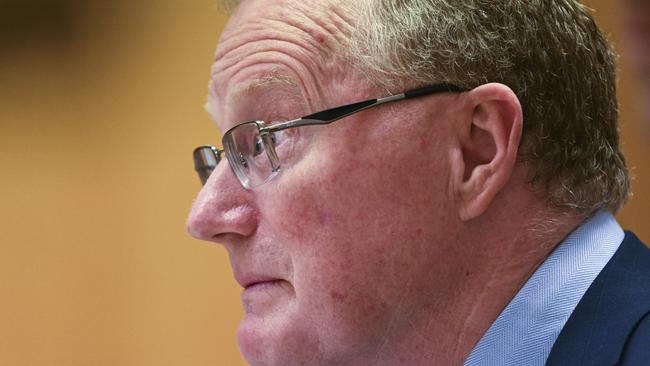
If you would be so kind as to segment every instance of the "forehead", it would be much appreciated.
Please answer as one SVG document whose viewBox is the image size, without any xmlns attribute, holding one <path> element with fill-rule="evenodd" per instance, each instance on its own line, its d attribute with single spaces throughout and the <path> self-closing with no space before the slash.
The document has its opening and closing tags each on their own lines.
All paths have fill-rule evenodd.
<svg viewBox="0 0 650 366">
<path fill-rule="evenodd" d="M 255 0 L 244 0 L 230 19 L 220 39 L 211 73 L 210 90 L 208 101 L 209 111 L 217 121 L 229 113 L 226 108 L 230 101 L 240 95 L 278 87 L 285 91 L 292 90 L 307 100 L 320 93 L 323 83 L 331 78 L 335 63 L 333 59 L 337 49 L 350 31 L 351 27 L 342 8 L 332 1 Z"/>
</svg>

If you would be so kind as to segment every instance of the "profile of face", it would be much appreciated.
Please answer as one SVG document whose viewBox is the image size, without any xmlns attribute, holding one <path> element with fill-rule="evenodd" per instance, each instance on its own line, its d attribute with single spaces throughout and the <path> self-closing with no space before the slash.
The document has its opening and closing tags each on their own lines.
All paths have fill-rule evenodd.
<svg viewBox="0 0 650 366">
<path fill-rule="evenodd" d="M 210 176 L 194 203 L 188 222 L 189 232 L 200 239 L 222 244 L 227 250 L 235 277 L 243 289 L 242 298 L 245 314 L 237 333 L 242 354 L 254 365 L 355 365 L 382 364 L 373 361 L 389 343 L 393 345 L 423 322 L 434 328 L 454 304 L 450 302 L 465 272 L 464 259 L 468 257 L 456 242 L 460 224 L 455 194 L 449 183 L 455 174 L 450 162 L 460 149 L 456 142 L 455 117 L 462 114 L 459 94 L 441 93 L 366 110 L 329 125 L 290 129 L 277 152 L 282 163 L 281 172 L 268 182 L 253 189 L 244 189 L 224 159 Z M 367 85 L 357 73 L 332 60 L 332 52 L 350 30 L 344 14 L 322 1 L 291 2 L 291 7 L 280 0 L 252 0 L 243 2 L 223 32 L 212 71 L 210 111 L 222 132 L 241 122 L 253 120 L 284 121 L 336 106 L 386 95 L 377 89 Z"/>
</svg>

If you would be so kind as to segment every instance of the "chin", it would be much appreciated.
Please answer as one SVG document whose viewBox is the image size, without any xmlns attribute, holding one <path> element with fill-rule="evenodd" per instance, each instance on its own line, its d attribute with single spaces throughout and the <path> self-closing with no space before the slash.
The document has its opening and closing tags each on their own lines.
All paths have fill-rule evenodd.
<svg viewBox="0 0 650 366">
<path fill-rule="evenodd" d="M 274 319 L 268 319 L 248 316 L 240 323 L 237 333 L 237 338 L 240 350 L 247 362 L 254 366 L 285 366 L 309 364 L 314 365 L 318 364 L 315 358 L 319 358 L 317 343 L 313 341 L 313 335 L 297 329 L 298 324 L 293 323 L 281 323 Z"/>
<path fill-rule="evenodd" d="M 264 342 L 268 340 L 264 335 L 261 326 L 257 326 L 245 318 L 239 326 L 237 333 L 237 339 L 241 353 L 249 364 L 253 366 L 273 365 L 272 361 L 269 356 L 269 347 Z M 263 325 L 263 319 L 258 322 Z"/>
</svg>

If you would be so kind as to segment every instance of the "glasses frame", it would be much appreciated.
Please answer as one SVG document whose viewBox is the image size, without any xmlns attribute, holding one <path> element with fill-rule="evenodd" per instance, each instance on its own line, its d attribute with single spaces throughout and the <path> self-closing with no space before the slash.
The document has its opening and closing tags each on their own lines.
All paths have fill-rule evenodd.
<svg viewBox="0 0 650 366">
<path fill-rule="evenodd" d="M 207 182 L 210 175 L 220 162 L 224 152 L 233 172 L 245 189 L 252 189 L 269 181 L 280 171 L 281 164 L 275 149 L 275 143 L 273 139 L 273 133 L 291 128 L 314 125 L 326 125 L 367 109 L 388 103 L 439 93 L 461 93 L 470 90 L 465 88 L 448 83 L 440 83 L 407 91 L 402 93 L 340 106 L 321 111 L 296 119 L 268 125 L 263 121 L 248 121 L 237 124 L 224 133 L 222 140 L 222 149 L 209 145 L 199 146 L 193 152 L 195 168 L 203 185 Z M 263 181 L 257 184 L 251 184 L 249 179 L 241 169 L 241 155 L 238 159 L 236 148 L 232 138 L 232 132 L 241 126 L 247 124 L 255 124 L 257 128 L 272 168 L 272 173 Z"/>
</svg>

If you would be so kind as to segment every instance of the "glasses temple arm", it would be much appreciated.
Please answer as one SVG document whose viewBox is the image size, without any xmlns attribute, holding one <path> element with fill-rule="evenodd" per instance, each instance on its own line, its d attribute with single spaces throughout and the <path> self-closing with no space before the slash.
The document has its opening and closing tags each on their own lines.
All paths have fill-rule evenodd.
<svg viewBox="0 0 650 366">
<path fill-rule="evenodd" d="M 405 98 L 412 98 L 430 94 L 447 92 L 454 93 L 458 93 L 468 91 L 468 89 L 452 84 L 446 83 L 442 83 L 411 90 L 404 92 Z"/>
<path fill-rule="evenodd" d="M 329 109 L 305 116 L 301 118 L 264 127 L 262 130 L 269 132 L 274 132 L 286 129 L 305 125 L 328 124 L 345 117 L 363 110 L 379 105 L 399 100 L 413 98 L 430 94 L 445 92 L 462 92 L 468 90 L 451 84 L 444 83 L 411 90 L 403 93 L 381 98 L 368 100 L 360 102 Z"/>
<path fill-rule="evenodd" d="M 270 132 L 274 132 L 290 128 L 306 125 L 328 124 L 368 108 L 396 100 L 405 99 L 404 94 L 401 94 L 384 98 L 374 99 L 338 107 L 333 108 L 315 113 L 298 119 L 280 123 L 273 125 L 264 127 L 263 130 Z"/>
</svg>

